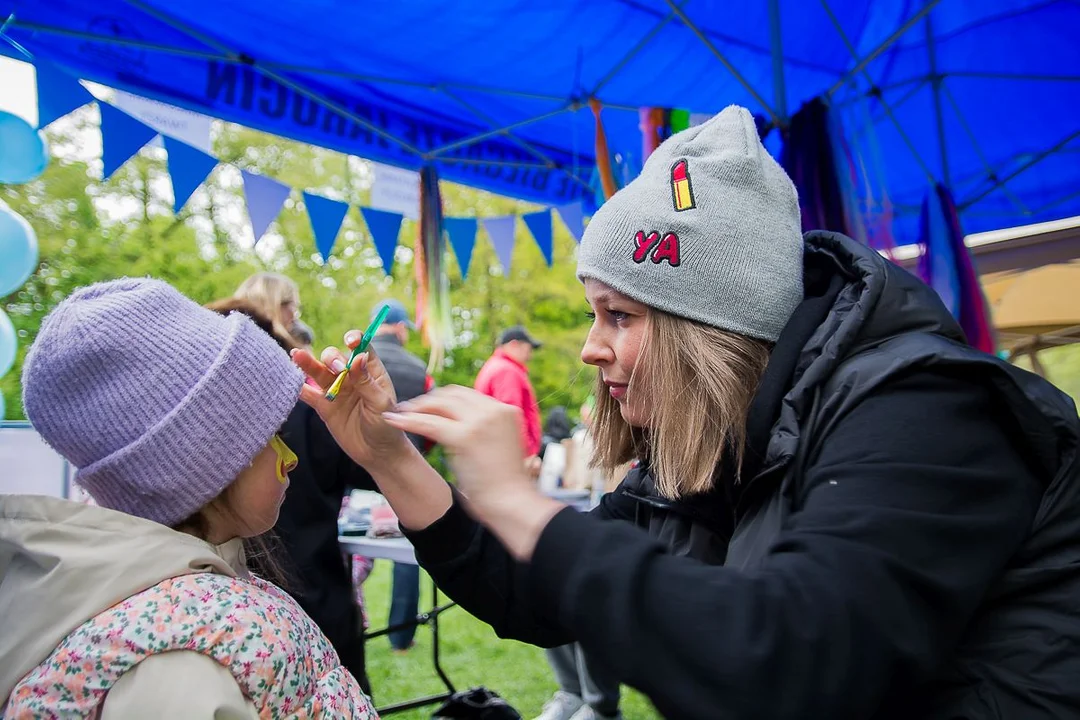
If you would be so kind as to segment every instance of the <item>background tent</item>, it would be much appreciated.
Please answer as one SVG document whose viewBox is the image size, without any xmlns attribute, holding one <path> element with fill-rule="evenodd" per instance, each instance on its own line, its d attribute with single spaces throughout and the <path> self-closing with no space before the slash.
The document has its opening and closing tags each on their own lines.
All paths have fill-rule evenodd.
<svg viewBox="0 0 1080 720">
<path fill-rule="evenodd" d="M 1080 342 L 1080 305 L 1077 301 L 1076 289 L 1080 286 L 1080 263 L 1073 263 L 1049 265 L 1029 271 L 991 275 L 984 279 L 985 293 L 991 309 L 1000 344 L 1013 356 L 1030 354 L 1034 368 L 1042 374 L 1035 353 L 1041 350 Z"/>
<path fill-rule="evenodd" d="M 527 1 L 446 3 L 423 0 L 385 5 L 239 0 L 94 0 L 40 0 L 34 3 L 0 0 L 0 19 L 6 35 L 41 61 L 49 61 L 73 75 L 277 134 L 403 167 L 433 164 L 441 178 L 551 205 L 583 200 L 588 210 L 596 201 L 594 117 L 587 100 L 597 98 L 617 173 L 630 178 L 640 163 L 639 108 L 647 106 L 713 113 L 731 102 L 747 105 L 769 125 L 783 128 L 792 113 L 813 97 L 826 95 L 843 119 L 864 212 L 901 244 L 915 241 L 918 210 L 929 186 L 937 180 L 952 188 L 966 232 L 1080 214 L 1079 121 L 1080 3 L 1038 0 L 924 0 L 727 1 L 716 0 L 597 0 L 538 4 Z M 0 51 L 21 58 L 14 46 L 0 42 Z M 767 139 L 775 153 L 780 139 L 775 130 Z"/>
</svg>

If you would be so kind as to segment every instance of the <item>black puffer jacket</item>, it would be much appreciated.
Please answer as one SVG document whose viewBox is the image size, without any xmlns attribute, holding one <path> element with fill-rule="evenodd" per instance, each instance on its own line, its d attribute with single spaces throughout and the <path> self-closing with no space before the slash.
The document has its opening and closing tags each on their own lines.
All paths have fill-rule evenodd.
<svg viewBox="0 0 1080 720">
<path fill-rule="evenodd" d="M 666 716 L 676 718 L 1004 718 L 1018 720 L 1080 717 L 1080 470 L 1076 461 L 1080 427 L 1073 402 L 1044 381 L 965 346 L 959 330 L 931 290 L 872 251 L 840 236 L 813 232 L 806 241 L 807 296 L 778 341 L 751 411 L 743 483 L 723 482 L 708 495 L 671 502 L 656 497 L 647 465 L 638 468 L 588 517 L 564 510 L 545 528 L 529 565 L 518 564 L 456 504 L 441 520 L 413 537 L 421 561 L 447 593 L 503 635 L 547 646 L 575 639 L 626 682 L 644 691 Z"/>
</svg>

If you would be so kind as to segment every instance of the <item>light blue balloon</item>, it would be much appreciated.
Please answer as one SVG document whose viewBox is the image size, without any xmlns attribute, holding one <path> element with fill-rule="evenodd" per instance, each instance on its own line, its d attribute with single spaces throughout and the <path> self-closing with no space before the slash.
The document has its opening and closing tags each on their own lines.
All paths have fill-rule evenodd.
<svg viewBox="0 0 1080 720">
<path fill-rule="evenodd" d="M 40 176 L 47 166 L 49 158 L 46 145 L 41 134 L 21 118 L 8 112 L 0 111 L 0 183 L 11 184 L 19 184 L 28 182 Z"/>
<path fill-rule="evenodd" d="M 14 363 L 16 352 L 17 337 L 15 329 L 7 315 L 0 309 L 0 378 L 10 370 Z"/>
<path fill-rule="evenodd" d="M 23 285 L 37 267 L 39 258 L 39 251 L 36 233 L 25 219 L 0 202 L 0 298 L 7 296 Z"/>
</svg>

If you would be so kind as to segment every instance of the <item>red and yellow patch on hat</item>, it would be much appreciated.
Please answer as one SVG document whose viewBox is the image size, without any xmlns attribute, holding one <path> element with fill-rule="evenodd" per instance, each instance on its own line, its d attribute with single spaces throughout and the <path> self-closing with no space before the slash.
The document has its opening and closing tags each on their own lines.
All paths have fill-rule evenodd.
<svg viewBox="0 0 1080 720">
<path fill-rule="evenodd" d="M 673 204 L 676 211 L 683 211 L 692 209 L 696 207 L 687 159 L 680 159 L 671 167 L 671 181 Z"/>
</svg>

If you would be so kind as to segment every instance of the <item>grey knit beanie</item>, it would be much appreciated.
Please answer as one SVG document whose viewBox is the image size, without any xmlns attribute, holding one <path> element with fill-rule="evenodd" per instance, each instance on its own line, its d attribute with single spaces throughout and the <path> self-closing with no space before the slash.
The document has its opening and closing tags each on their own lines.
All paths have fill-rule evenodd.
<svg viewBox="0 0 1080 720">
<path fill-rule="evenodd" d="M 715 327 L 767 341 L 775 341 L 803 296 L 803 243 L 797 195 L 793 183 L 761 143 L 752 115 L 742 107 L 730 106 L 705 123 L 672 136 L 649 157 L 640 175 L 606 202 L 589 222 L 579 249 L 577 278 L 593 278 L 648 306 Z"/>
<path fill-rule="evenodd" d="M 225 317 L 203 308 L 164 282 L 144 279 L 124 279 L 81 288 L 67 298 L 44 321 L 26 359 L 22 380 L 26 415 L 45 441 L 77 468 L 76 480 L 100 505 L 171 526 L 192 515 L 232 483 L 276 433 L 298 401 L 303 375 L 271 337 L 239 312 Z"/>
</svg>

